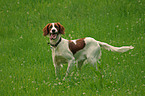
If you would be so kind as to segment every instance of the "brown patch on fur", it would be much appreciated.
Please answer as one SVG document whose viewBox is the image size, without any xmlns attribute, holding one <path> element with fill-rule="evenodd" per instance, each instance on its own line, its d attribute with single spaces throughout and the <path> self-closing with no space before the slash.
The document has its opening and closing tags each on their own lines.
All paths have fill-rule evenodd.
<svg viewBox="0 0 145 96">
<path fill-rule="evenodd" d="M 59 32 L 60 34 L 64 34 L 65 32 L 64 33 L 65 29 L 59 22 L 54 24 L 56 25 L 54 26 L 59 26 Z"/>
<path fill-rule="evenodd" d="M 86 45 L 84 39 L 86 38 L 84 38 L 76 40 L 76 45 L 73 41 L 69 40 L 69 48 L 74 55 L 77 51 L 78 51 L 84 48 L 85 46 Z"/>
<path fill-rule="evenodd" d="M 48 33 L 49 35 L 49 32 L 51 28 L 49 28 L 53 25 L 50 23 L 48 23 L 43 29 L 43 34 L 45 37 Z"/>
</svg>

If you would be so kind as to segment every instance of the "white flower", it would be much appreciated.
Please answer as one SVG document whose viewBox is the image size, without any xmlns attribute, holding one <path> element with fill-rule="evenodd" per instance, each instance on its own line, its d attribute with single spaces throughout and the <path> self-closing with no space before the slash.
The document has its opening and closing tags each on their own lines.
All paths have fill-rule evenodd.
<svg viewBox="0 0 145 96">
<path fill-rule="evenodd" d="M 29 14 L 29 12 L 26 13 Z"/>
<path fill-rule="evenodd" d="M 20 39 L 23 39 L 22 35 L 21 34 Z"/>
<path fill-rule="evenodd" d="M 87 94 L 85 93 L 84 91 L 83 95 Z"/>
<path fill-rule="evenodd" d="M 57 84 L 62 85 L 62 83 L 60 82 Z"/>
</svg>

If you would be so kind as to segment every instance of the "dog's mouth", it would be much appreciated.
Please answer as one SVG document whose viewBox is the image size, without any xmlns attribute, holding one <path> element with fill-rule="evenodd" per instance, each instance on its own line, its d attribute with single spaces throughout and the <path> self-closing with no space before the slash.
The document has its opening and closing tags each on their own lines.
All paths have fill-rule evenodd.
<svg viewBox="0 0 145 96">
<path fill-rule="evenodd" d="M 56 33 L 52 33 L 51 32 L 50 37 L 51 40 L 55 40 L 57 38 L 58 34 Z"/>
</svg>

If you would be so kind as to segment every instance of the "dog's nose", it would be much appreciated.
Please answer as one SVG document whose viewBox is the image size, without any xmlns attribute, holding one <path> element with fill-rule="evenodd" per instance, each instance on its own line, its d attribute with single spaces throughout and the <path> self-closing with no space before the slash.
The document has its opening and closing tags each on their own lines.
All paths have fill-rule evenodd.
<svg viewBox="0 0 145 96">
<path fill-rule="evenodd" d="M 55 31 L 55 29 L 53 29 L 52 32 L 53 34 Z"/>
</svg>

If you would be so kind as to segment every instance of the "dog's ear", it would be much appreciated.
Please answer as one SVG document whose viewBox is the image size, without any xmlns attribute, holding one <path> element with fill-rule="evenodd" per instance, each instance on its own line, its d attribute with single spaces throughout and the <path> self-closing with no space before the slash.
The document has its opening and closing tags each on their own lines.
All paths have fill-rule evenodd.
<svg viewBox="0 0 145 96">
<path fill-rule="evenodd" d="M 43 29 L 43 34 L 45 37 L 48 33 L 49 35 L 49 27 L 50 23 L 46 25 Z"/>
<path fill-rule="evenodd" d="M 58 22 L 57 24 L 59 25 L 59 33 L 61 34 L 65 34 L 64 30 L 65 32 L 65 28 Z"/>
</svg>

